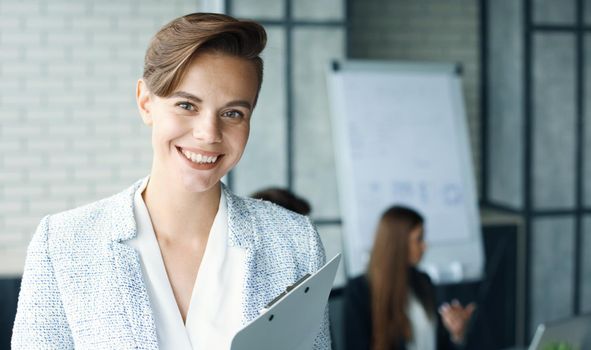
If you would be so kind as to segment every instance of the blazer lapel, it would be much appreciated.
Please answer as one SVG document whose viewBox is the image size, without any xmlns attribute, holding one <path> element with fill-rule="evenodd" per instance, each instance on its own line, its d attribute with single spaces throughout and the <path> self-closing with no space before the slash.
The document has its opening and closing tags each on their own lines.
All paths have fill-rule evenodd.
<svg viewBox="0 0 591 350">
<path fill-rule="evenodd" d="M 228 205 L 228 241 L 230 246 L 236 246 L 247 250 L 246 259 L 244 268 L 245 274 L 243 293 L 243 309 L 242 320 L 244 325 L 258 317 L 261 309 L 271 300 L 283 290 L 284 286 L 272 283 L 272 278 L 269 278 L 270 269 L 269 260 L 269 247 L 264 247 L 260 240 L 259 223 L 251 208 L 250 199 L 245 199 L 235 195 L 222 184 Z"/>
<path fill-rule="evenodd" d="M 155 325 L 147 291 L 145 286 L 141 272 L 141 268 L 138 255 L 134 249 L 121 243 L 115 243 L 113 246 L 113 262 L 115 266 L 117 283 L 121 292 L 121 300 L 115 301 L 121 304 L 128 316 L 128 320 L 135 340 L 137 348 L 146 349 L 157 349 L 158 347 Z"/>
<path fill-rule="evenodd" d="M 255 242 L 256 236 L 254 218 L 252 218 L 247 206 L 243 199 L 233 194 L 222 182 L 222 189 L 227 200 L 228 216 L 228 245 L 241 248 L 247 250 L 244 269 L 245 274 L 244 278 L 243 297 L 242 323 L 246 324 L 258 316 L 258 312 L 265 304 L 263 298 L 255 292 L 259 290 L 258 281 L 256 277 L 256 255 Z"/>
<path fill-rule="evenodd" d="M 228 189 L 225 184 L 222 183 L 222 190 L 227 201 L 228 215 L 228 245 L 248 249 L 253 248 L 256 244 L 255 240 L 257 236 L 255 233 L 255 220 L 243 198 L 237 196 Z"/>
<path fill-rule="evenodd" d="M 133 199 L 136 191 L 142 183 L 143 178 L 123 192 L 111 197 L 110 210 L 103 220 L 98 224 L 103 226 L 100 232 L 107 232 L 111 234 L 113 258 L 112 262 L 115 275 L 115 282 L 120 292 L 121 300 L 113 300 L 114 303 L 120 303 L 128 317 L 129 324 L 138 349 L 157 349 L 158 345 L 154 319 L 146 287 L 143 278 L 139 256 L 135 250 L 122 242 L 135 237 L 137 233 L 135 220 L 133 212 Z"/>
</svg>

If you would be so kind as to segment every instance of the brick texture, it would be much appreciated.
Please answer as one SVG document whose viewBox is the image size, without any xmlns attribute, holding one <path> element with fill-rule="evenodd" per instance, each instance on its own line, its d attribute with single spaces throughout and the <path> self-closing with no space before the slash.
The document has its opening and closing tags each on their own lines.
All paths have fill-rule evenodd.
<svg viewBox="0 0 591 350">
<path fill-rule="evenodd" d="M 199 1 L 117 0 L 94 1 L 88 0 L 0 0 L 0 252 L 25 247 L 42 216 L 96 200 L 125 188 L 139 177 L 149 173 L 151 158 L 150 131 L 141 123 L 134 101 L 135 82 L 141 75 L 145 50 L 149 40 L 159 27 L 175 17 L 199 10 Z"/>
</svg>

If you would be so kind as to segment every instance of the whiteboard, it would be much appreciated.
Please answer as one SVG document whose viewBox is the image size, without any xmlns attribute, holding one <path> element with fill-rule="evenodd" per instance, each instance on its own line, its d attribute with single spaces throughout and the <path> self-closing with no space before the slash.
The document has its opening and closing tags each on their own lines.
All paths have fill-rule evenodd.
<svg viewBox="0 0 591 350">
<path fill-rule="evenodd" d="M 357 276 L 366 270 L 378 221 L 385 209 L 395 204 L 408 206 L 420 212 L 425 218 L 425 235 L 427 251 L 420 265 L 437 284 L 481 279 L 483 264 L 483 252 L 475 186 L 461 85 L 461 78 L 455 65 L 447 64 L 362 61 L 333 62 L 328 75 L 328 81 L 341 213 L 343 225 L 343 238 L 346 270 L 349 277 Z"/>
</svg>

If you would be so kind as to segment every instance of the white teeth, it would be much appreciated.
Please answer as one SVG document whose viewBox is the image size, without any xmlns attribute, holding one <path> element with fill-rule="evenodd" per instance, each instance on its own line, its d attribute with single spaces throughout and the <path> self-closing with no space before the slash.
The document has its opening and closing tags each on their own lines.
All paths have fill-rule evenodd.
<svg viewBox="0 0 591 350">
<path fill-rule="evenodd" d="M 182 153 L 190 160 L 196 163 L 204 164 L 205 163 L 213 163 L 217 160 L 218 156 L 210 156 L 210 157 L 199 154 L 194 153 L 186 150 L 182 150 Z"/>
</svg>

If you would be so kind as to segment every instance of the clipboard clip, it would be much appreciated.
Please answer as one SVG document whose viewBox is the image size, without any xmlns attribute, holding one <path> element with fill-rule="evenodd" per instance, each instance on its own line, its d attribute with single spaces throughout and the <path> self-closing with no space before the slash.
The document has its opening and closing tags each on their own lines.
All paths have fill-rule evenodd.
<svg viewBox="0 0 591 350">
<path fill-rule="evenodd" d="M 293 284 L 289 286 L 281 293 L 267 304 L 265 305 L 263 309 L 260 310 L 259 314 L 260 314 L 264 313 L 276 303 L 280 300 L 291 291 L 297 287 L 305 281 L 312 275 L 308 273 L 307 273 Z"/>
</svg>

